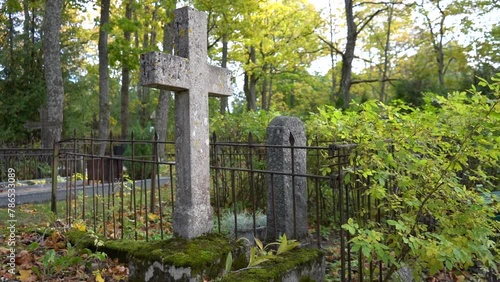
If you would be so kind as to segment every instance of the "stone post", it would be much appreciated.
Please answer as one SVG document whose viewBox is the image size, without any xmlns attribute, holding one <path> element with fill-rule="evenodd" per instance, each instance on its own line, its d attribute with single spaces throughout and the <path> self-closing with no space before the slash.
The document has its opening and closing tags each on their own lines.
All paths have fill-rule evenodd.
<svg viewBox="0 0 500 282">
<path fill-rule="evenodd" d="M 297 117 L 282 117 L 274 118 L 267 129 L 267 144 L 285 146 L 282 148 L 275 147 L 268 148 L 268 170 L 283 174 L 272 174 L 268 179 L 267 208 L 267 241 L 274 241 L 281 235 L 285 233 L 287 237 L 299 240 L 304 239 L 307 235 L 307 181 L 305 177 L 295 175 L 299 174 L 306 175 L 306 160 L 307 158 L 306 149 L 297 147 L 306 147 L 306 139 L 304 125 Z"/>
</svg>

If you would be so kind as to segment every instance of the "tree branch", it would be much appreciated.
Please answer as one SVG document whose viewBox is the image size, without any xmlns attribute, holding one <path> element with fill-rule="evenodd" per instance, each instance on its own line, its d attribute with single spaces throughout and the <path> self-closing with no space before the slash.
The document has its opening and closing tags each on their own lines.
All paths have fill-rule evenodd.
<svg viewBox="0 0 500 282">
<path fill-rule="evenodd" d="M 354 80 L 350 83 L 353 85 L 355 84 L 368 83 L 381 82 L 392 81 L 396 81 L 400 79 L 396 78 L 387 78 L 385 79 L 374 79 L 358 80 Z"/>
<path fill-rule="evenodd" d="M 322 41 L 329 46 L 329 48 L 339 55 L 343 56 L 344 54 L 343 52 L 338 49 L 338 48 L 333 45 L 333 43 L 328 41 L 321 36 L 318 35 L 318 38 Z"/>
<path fill-rule="evenodd" d="M 377 15 L 383 11 L 387 10 L 389 8 L 385 7 L 387 8 L 377 10 L 377 11 L 369 16 L 361 23 L 360 22 L 360 27 L 357 29 L 356 34 L 357 35 L 361 34 L 360 33 L 373 18 Z"/>
</svg>

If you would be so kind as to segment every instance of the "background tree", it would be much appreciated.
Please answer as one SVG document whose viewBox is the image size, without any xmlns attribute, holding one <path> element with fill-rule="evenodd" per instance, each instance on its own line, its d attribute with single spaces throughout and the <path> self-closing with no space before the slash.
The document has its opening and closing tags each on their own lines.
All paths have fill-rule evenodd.
<svg viewBox="0 0 500 282">
<path fill-rule="evenodd" d="M 109 138 L 110 118 L 109 84 L 109 76 L 108 67 L 109 63 L 108 56 L 108 37 L 110 6 L 110 0 L 100 0 L 101 8 L 100 14 L 99 37 L 98 45 L 99 57 L 99 136 L 101 139 L 105 139 Z M 104 144 L 100 146 L 100 154 L 104 153 L 105 148 Z"/>
<path fill-rule="evenodd" d="M 61 16 L 63 5 L 63 0 L 56 0 L 52 1 L 46 1 L 44 21 L 43 47 L 45 79 L 46 83 L 48 121 L 56 124 L 48 127 L 47 141 L 42 140 L 42 146 L 51 148 L 53 144 L 61 139 L 61 134 L 63 125 L 64 91 L 61 63 L 60 33 L 61 23 Z"/>
<path fill-rule="evenodd" d="M 172 91 L 160 90 L 157 107 L 155 113 L 155 118 L 154 122 L 155 130 L 158 135 L 158 141 L 162 142 L 166 141 L 167 137 L 169 121 L 169 115 L 171 107 L 171 102 L 173 94 Z M 163 52 L 167 53 L 172 54 L 173 50 L 173 41 L 172 34 L 173 34 L 171 22 L 174 16 L 174 12 L 176 5 L 176 0 L 170 2 L 166 8 L 165 13 L 166 17 L 169 22 L 165 22 L 163 29 Z M 159 146 L 159 158 L 164 160 L 165 156 L 165 146 Z"/>
<path fill-rule="evenodd" d="M 274 80 L 279 73 L 292 72 L 306 69 L 319 55 L 320 49 L 316 31 L 321 28 L 323 23 L 318 13 L 311 4 L 301 0 L 265 2 L 259 6 L 258 12 L 252 13 L 247 16 L 245 28 L 241 30 L 242 37 L 232 47 L 230 57 L 240 63 L 244 70 L 244 89 L 247 105 L 247 110 L 257 110 L 257 87 L 260 91 L 261 109 L 266 110 L 270 109 L 273 93 L 273 84 L 280 82 Z M 297 26 L 296 22 L 301 22 Z"/>
</svg>

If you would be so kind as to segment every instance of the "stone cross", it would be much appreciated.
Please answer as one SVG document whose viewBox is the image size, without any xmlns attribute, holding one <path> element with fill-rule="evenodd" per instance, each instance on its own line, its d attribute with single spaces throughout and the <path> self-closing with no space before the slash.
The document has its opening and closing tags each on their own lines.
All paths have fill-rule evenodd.
<svg viewBox="0 0 500 282">
<path fill-rule="evenodd" d="M 307 171 L 307 157 L 306 150 L 302 147 L 306 147 L 306 137 L 303 123 L 297 117 L 291 117 L 281 116 L 273 119 L 267 129 L 267 145 L 277 145 L 283 147 L 272 147 L 268 148 L 267 156 L 268 162 L 268 170 L 279 172 L 286 174 L 272 174 L 273 180 L 269 179 L 267 209 L 267 216 L 266 241 L 275 241 L 277 237 L 284 233 L 290 238 L 301 240 L 307 236 L 307 181 L 305 177 L 296 175 L 304 175 Z"/>
<path fill-rule="evenodd" d="M 51 144 L 48 144 L 48 136 L 47 138 L 48 133 L 47 130 L 53 128 L 60 126 L 60 122 L 49 122 L 48 119 L 48 113 L 47 108 L 43 107 L 40 107 L 38 111 L 39 111 L 40 117 L 40 122 L 35 122 L 29 121 L 24 124 L 24 129 L 25 127 L 28 131 L 29 130 L 41 129 L 41 135 L 42 147 L 45 148 L 51 148 Z"/>
<path fill-rule="evenodd" d="M 232 74 L 229 70 L 213 66 L 207 65 L 207 14 L 188 7 L 176 9 L 173 23 L 174 55 L 153 52 L 141 55 L 141 81 L 142 85 L 166 90 L 175 91 L 175 121 L 176 169 L 177 185 L 173 224 L 174 236 L 190 239 L 213 230 L 213 214 L 210 202 L 209 140 L 208 95 L 223 96 L 228 96 L 232 94 L 230 79 Z"/>
</svg>

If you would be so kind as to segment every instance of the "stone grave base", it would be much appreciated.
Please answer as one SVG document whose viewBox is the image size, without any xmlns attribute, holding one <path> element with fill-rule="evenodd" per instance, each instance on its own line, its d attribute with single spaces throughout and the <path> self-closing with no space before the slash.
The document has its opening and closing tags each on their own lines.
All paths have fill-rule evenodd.
<svg viewBox="0 0 500 282">
<path fill-rule="evenodd" d="M 161 281 L 187 281 L 191 282 L 204 281 L 213 281 L 222 277 L 222 281 L 280 281 L 289 282 L 324 281 L 325 271 L 324 253 L 318 249 L 299 248 L 280 255 L 281 259 L 265 262 L 255 268 L 243 269 L 248 265 L 247 252 L 247 246 L 241 241 L 231 243 L 227 238 L 216 234 L 209 234 L 190 240 L 178 238 L 160 241 L 152 241 L 148 242 L 140 241 L 122 240 L 104 241 L 104 246 L 99 247 L 99 251 L 106 252 L 111 258 L 117 258 L 122 262 L 128 262 L 130 273 L 128 281 L 146 281 L 150 282 Z M 72 243 L 78 246 L 95 250 L 94 240 L 86 233 L 78 231 L 71 231 L 67 235 Z M 225 264 L 227 256 L 231 250 L 233 259 L 232 272 L 224 275 Z"/>
</svg>

